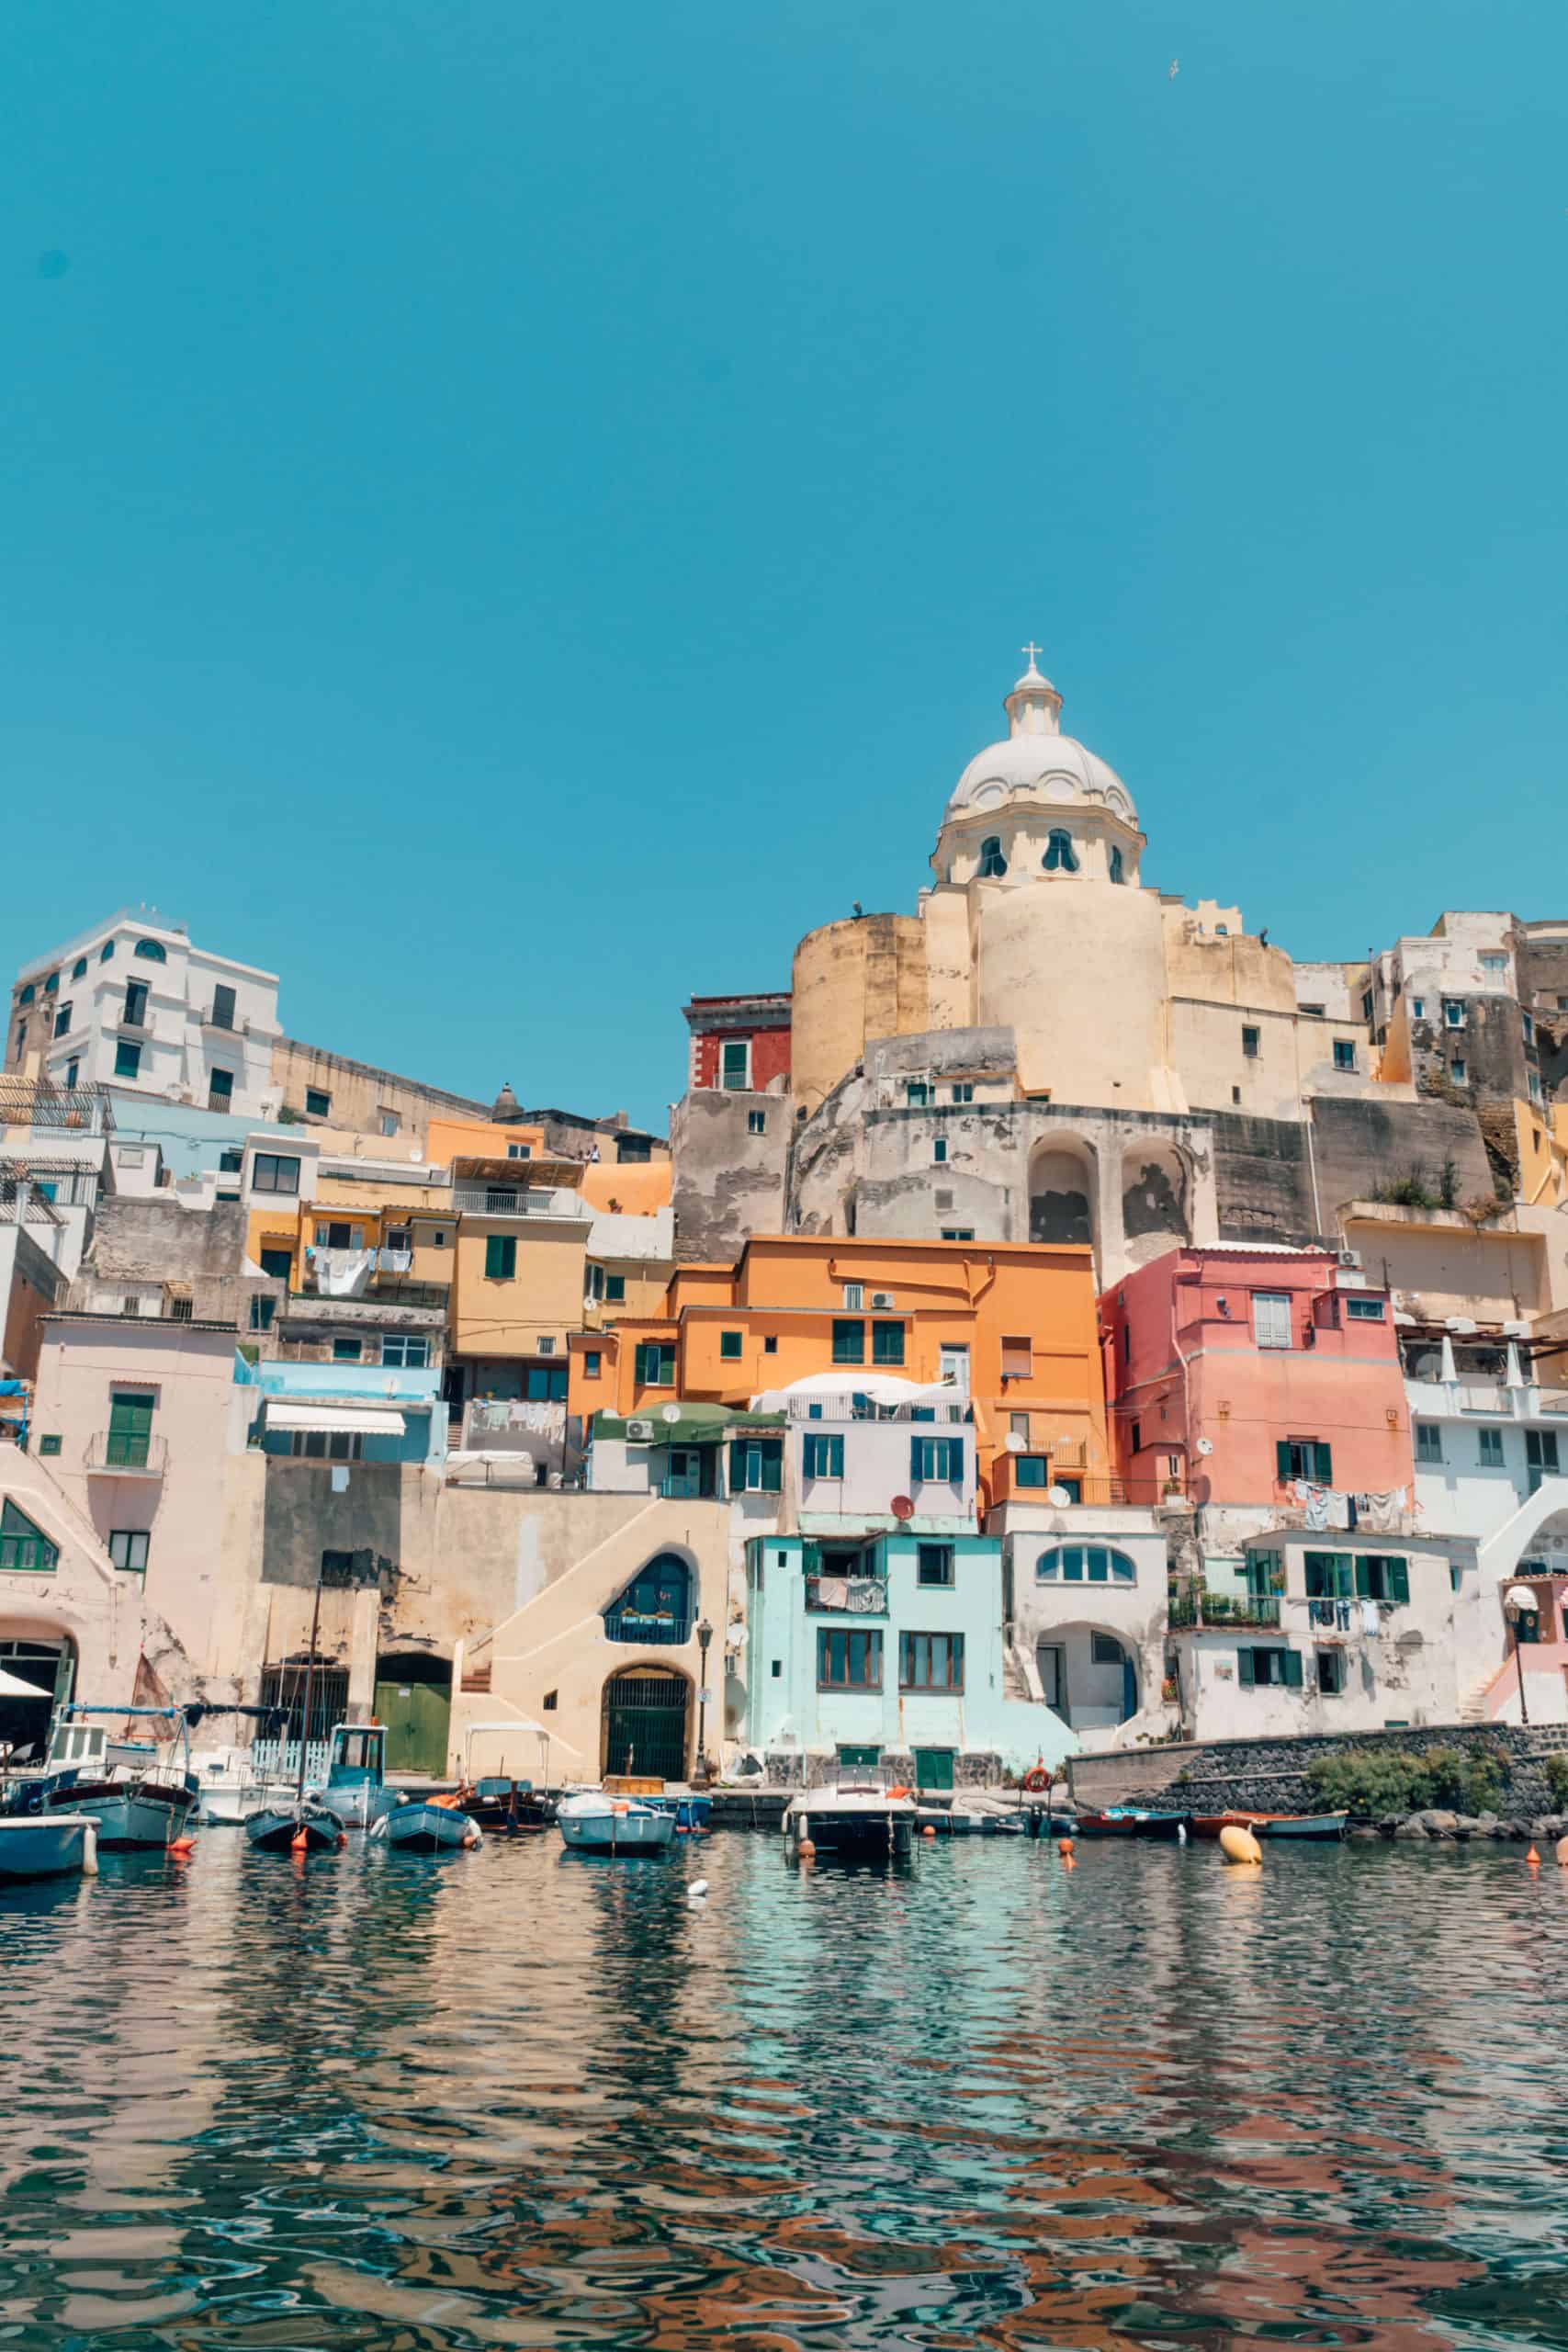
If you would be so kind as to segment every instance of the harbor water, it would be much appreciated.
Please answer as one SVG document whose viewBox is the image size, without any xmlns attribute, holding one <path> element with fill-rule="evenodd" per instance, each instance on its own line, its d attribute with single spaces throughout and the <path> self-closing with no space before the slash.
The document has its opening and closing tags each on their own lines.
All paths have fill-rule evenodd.
<svg viewBox="0 0 1568 2352">
<path fill-rule="evenodd" d="M 972 2346 L 1568 2346 L 1568 2256 L 1561 2226 L 1568 2166 L 1568 1871 L 1528 1872 L 1518 1851 L 1351 1847 L 1270 1852 L 1261 1872 L 1226 1871 L 1213 1849 L 1086 1845 L 1068 1872 L 1048 1845 L 944 1839 L 898 1871 L 790 1868 L 781 1838 L 724 1833 L 660 1860 L 565 1856 L 556 1836 L 432 1862 L 366 1849 L 298 1863 L 209 1830 L 189 1863 L 108 1855 L 99 1879 L 0 1894 L 0 1973 L 8 2043 L 0 2168 L 0 2351 L 445 2352 L 445 2347 L 760 2352 Z"/>
</svg>

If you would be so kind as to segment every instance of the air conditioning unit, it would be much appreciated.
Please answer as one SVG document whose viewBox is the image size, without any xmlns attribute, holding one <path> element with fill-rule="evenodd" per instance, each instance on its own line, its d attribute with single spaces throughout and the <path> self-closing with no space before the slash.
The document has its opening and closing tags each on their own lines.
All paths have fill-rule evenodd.
<svg viewBox="0 0 1568 2352">
<path fill-rule="evenodd" d="M 1352 1270 L 1360 1270 L 1362 1263 L 1362 1256 L 1359 1250 L 1351 1249 L 1342 1249 L 1337 1253 L 1337 1262 L 1340 1267 Z"/>
<path fill-rule="evenodd" d="M 626 1429 L 626 1442 L 636 1444 L 652 1443 L 654 1436 L 654 1425 L 651 1419 L 638 1418 L 628 1419 Z"/>
<path fill-rule="evenodd" d="M 870 1304 L 873 1310 L 890 1310 L 894 1307 L 895 1300 L 893 1293 L 871 1293 Z"/>
</svg>

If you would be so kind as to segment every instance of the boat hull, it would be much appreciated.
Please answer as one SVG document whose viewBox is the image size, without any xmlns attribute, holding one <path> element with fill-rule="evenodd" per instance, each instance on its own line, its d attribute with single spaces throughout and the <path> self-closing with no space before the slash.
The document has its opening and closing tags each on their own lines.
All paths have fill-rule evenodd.
<svg viewBox="0 0 1568 2352">
<path fill-rule="evenodd" d="M 198 1800 L 191 1790 L 172 1784 L 132 1786 L 112 1783 L 66 1786 L 51 1793 L 45 1800 L 45 1816 L 57 1813 L 85 1815 L 96 1824 L 98 1847 L 104 1850 L 162 1850 L 182 1834 Z"/>
<path fill-rule="evenodd" d="M 1089 1838 L 1122 1837 L 1178 1841 L 1190 1826 L 1190 1816 L 1186 1813 L 1128 1808 L 1078 1814 L 1076 1836 Z"/>
<path fill-rule="evenodd" d="M 295 1790 L 290 1783 L 247 1781 L 209 1783 L 202 1788 L 200 1796 L 201 1818 L 207 1826 L 240 1828 L 257 1810 L 291 1807 Z"/>
<path fill-rule="evenodd" d="M 796 1848 L 808 1841 L 820 1858 L 885 1860 L 889 1856 L 907 1857 L 912 1853 L 917 1821 L 913 1811 L 865 1808 L 841 1812 L 827 1806 L 814 1811 L 808 1805 L 788 1815 L 785 1830 Z"/>
<path fill-rule="evenodd" d="M 374 1823 L 373 1835 L 393 1851 L 416 1856 L 436 1856 L 474 1849 L 482 1841 L 478 1825 L 465 1813 L 450 1807 L 413 1803 L 399 1806 Z"/>
<path fill-rule="evenodd" d="M 558 1815 L 558 1825 L 568 1849 L 634 1854 L 666 1851 L 673 1842 L 676 1831 L 675 1813 L 647 1810 L 616 1814 L 607 1806 L 603 1812 L 570 1813 L 564 1809 Z"/>
<path fill-rule="evenodd" d="M 529 1782 L 509 1782 L 497 1778 L 463 1788 L 459 1792 L 463 1809 L 485 1832 L 502 1835 L 538 1834 L 553 1826 L 556 1815 L 556 1799 L 534 1790 Z"/>
<path fill-rule="evenodd" d="M 1246 1828 L 1260 1839 L 1290 1839 L 1317 1842 L 1337 1841 L 1344 1838 L 1348 1816 L 1346 1813 L 1303 1815 L 1292 1815 L 1235 1811 L 1213 1816 L 1194 1815 L 1190 1825 L 1190 1835 L 1216 1839 L 1224 1827 L 1232 1826 Z"/>
<path fill-rule="evenodd" d="M 258 1851 L 285 1852 L 295 1850 L 298 1839 L 306 1852 L 333 1850 L 346 1839 L 344 1826 L 336 1815 L 321 1806 L 292 1804 L 262 1808 L 247 1817 L 243 1826 L 248 1843 Z"/>
<path fill-rule="evenodd" d="M 370 1830 L 383 1817 L 398 1809 L 400 1801 L 397 1790 L 369 1783 L 336 1787 L 330 1782 L 323 1794 L 323 1803 L 349 1829 Z"/>
<path fill-rule="evenodd" d="M 0 1885 L 96 1872 L 97 1825 L 86 1815 L 54 1813 L 35 1816 L 20 1816 L 0 1820 Z"/>
</svg>

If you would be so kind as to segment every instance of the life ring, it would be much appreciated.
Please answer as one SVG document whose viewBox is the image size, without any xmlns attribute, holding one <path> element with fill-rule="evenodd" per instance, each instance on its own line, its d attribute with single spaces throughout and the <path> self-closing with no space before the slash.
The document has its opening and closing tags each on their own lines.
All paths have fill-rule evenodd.
<svg viewBox="0 0 1568 2352">
<path fill-rule="evenodd" d="M 1021 1786 L 1024 1791 L 1032 1793 L 1042 1793 L 1047 1792 L 1051 1785 L 1051 1774 L 1042 1766 L 1038 1765 L 1027 1771 L 1022 1780 Z"/>
</svg>

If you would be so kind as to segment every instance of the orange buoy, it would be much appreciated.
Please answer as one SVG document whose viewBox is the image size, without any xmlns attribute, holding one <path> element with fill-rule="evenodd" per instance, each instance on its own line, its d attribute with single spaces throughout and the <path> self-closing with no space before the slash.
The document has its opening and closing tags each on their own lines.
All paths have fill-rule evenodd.
<svg viewBox="0 0 1568 2352">
<path fill-rule="evenodd" d="M 1526 1857 L 1527 1867 L 1535 1870 L 1539 1870 L 1540 1866 L 1540 1857 L 1536 1847 L 1532 1841 Z"/>
<path fill-rule="evenodd" d="M 301 1826 L 296 1831 L 290 1842 L 290 1851 L 299 1853 L 307 1851 L 309 1848 L 309 1832 Z"/>
<path fill-rule="evenodd" d="M 1071 1837 L 1062 1837 L 1057 1843 L 1058 1855 L 1064 1859 L 1070 1859 L 1075 1851 L 1075 1842 Z"/>
<path fill-rule="evenodd" d="M 923 1838 L 934 1839 L 937 1834 L 934 1826 L 928 1824 L 922 1826 L 921 1833 Z"/>
<path fill-rule="evenodd" d="M 190 1836 L 184 1836 L 170 1842 L 167 1850 L 170 1854 L 183 1859 L 187 1858 L 195 1850 L 196 1839 Z"/>
<path fill-rule="evenodd" d="M 796 1850 L 797 1857 L 802 1860 L 813 1860 L 816 1853 L 815 1842 L 808 1838 L 799 1840 Z"/>
<path fill-rule="evenodd" d="M 1223 1858 L 1226 1863 L 1251 1866 L 1260 1866 L 1263 1858 L 1260 1844 L 1249 1830 L 1238 1825 L 1228 1824 L 1221 1829 L 1219 1842 Z"/>
</svg>

